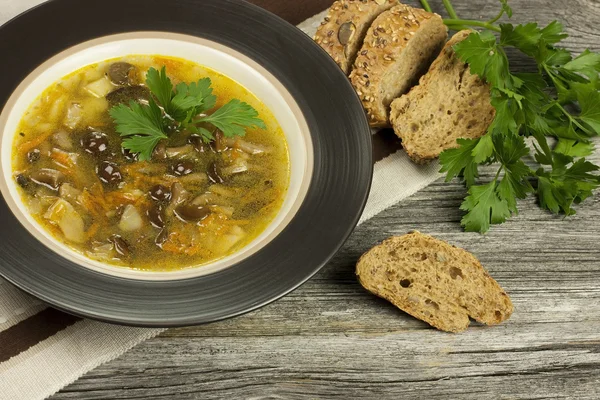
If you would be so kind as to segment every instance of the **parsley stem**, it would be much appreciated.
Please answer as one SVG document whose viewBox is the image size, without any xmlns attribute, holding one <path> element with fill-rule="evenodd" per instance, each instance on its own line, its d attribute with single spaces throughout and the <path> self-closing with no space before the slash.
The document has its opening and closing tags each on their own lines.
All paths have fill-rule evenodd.
<svg viewBox="0 0 600 400">
<path fill-rule="evenodd" d="M 425 11 L 430 12 L 432 12 L 431 6 L 429 4 L 427 0 L 420 0 L 421 4 Z"/>
<path fill-rule="evenodd" d="M 558 101 L 554 101 L 553 105 L 560 109 L 569 120 L 569 121 L 583 131 L 585 131 L 585 128 L 574 118 L 572 114 L 567 111 Z"/>
<path fill-rule="evenodd" d="M 488 21 L 487 23 L 492 24 L 494 24 L 496 22 L 504 15 L 505 11 L 504 9 L 501 9 L 498 15 L 494 18 Z"/>
<path fill-rule="evenodd" d="M 450 19 L 445 19 L 444 22 L 446 25 L 452 28 L 457 28 L 462 29 L 463 26 L 480 27 L 488 29 L 497 32 L 501 32 L 501 30 L 498 26 L 485 22 L 474 20 Z"/>
<path fill-rule="evenodd" d="M 451 19 L 459 19 L 450 1 L 451 0 L 442 0 L 443 3 Z"/>
<path fill-rule="evenodd" d="M 504 165 L 502 165 L 498 170 L 494 179 L 495 182 L 497 182 L 499 178 L 500 174 L 503 170 L 504 169 Z"/>
</svg>

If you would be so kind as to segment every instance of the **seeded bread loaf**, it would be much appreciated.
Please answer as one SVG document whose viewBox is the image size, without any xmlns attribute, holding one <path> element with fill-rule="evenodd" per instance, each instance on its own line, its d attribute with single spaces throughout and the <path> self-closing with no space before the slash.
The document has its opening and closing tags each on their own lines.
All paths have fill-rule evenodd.
<svg viewBox="0 0 600 400">
<path fill-rule="evenodd" d="M 318 29 L 314 39 L 321 47 L 327 51 L 347 76 L 354 61 L 359 48 L 362 44 L 367 30 L 378 15 L 398 4 L 398 0 L 340 0 L 334 2 L 329 11 L 327 16 Z"/>
<path fill-rule="evenodd" d="M 469 325 L 469 317 L 488 325 L 495 325 L 509 318 L 513 310 L 512 302 L 506 293 L 486 271 L 475 257 L 465 250 L 454 247 L 445 242 L 417 232 L 413 232 L 403 236 L 389 238 L 363 255 L 357 264 L 356 273 L 362 286 L 372 293 L 389 301 L 405 312 L 443 331 L 458 332 L 465 330 Z"/>
<path fill-rule="evenodd" d="M 396 133 L 402 140 L 404 148 L 411 159 L 418 163 L 425 163 L 439 156 L 442 151 L 457 146 L 457 138 L 477 138 L 484 135 L 495 116 L 495 110 L 491 104 L 490 87 L 476 75 L 471 74 L 468 65 L 462 62 L 453 50 L 453 46 L 467 38 L 472 31 L 464 30 L 454 35 L 431 66 L 430 70 L 421 79 L 419 85 L 414 87 L 409 93 L 393 101 L 391 108 L 391 122 Z"/>
<path fill-rule="evenodd" d="M 439 15 L 404 5 L 398 5 L 379 15 L 368 30 L 361 49 L 358 54 L 350 78 L 362 101 L 372 127 L 389 127 L 389 109 L 391 101 L 409 90 L 427 70 L 443 46 L 447 38 L 447 29 Z"/>
</svg>

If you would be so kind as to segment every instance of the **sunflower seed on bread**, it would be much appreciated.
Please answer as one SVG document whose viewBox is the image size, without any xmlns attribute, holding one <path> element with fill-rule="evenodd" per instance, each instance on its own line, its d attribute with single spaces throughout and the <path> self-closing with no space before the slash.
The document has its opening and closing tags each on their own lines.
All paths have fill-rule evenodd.
<svg viewBox="0 0 600 400">
<path fill-rule="evenodd" d="M 412 85 L 416 84 L 420 76 L 425 73 L 443 46 L 447 38 L 447 29 L 439 15 L 404 5 L 398 5 L 379 15 L 368 30 L 361 49 L 358 54 L 350 78 L 368 114 L 369 122 L 372 127 L 389 127 L 389 106 L 394 99 L 408 91 Z"/>
<path fill-rule="evenodd" d="M 363 41 L 367 30 L 378 15 L 398 4 L 398 0 L 339 0 L 334 2 L 330 8 L 327 16 L 318 29 L 314 39 L 322 48 L 326 50 L 347 76 L 350 71 L 350 68 Z"/>
<path fill-rule="evenodd" d="M 451 332 L 461 332 L 469 326 L 469 317 L 488 325 L 498 324 L 509 318 L 513 310 L 512 302 L 506 293 L 499 285 L 485 270 L 477 259 L 470 253 L 430 236 L 414 232 L 403 236 L 389 238 L 363 255 L 357 263 L 356 272 L 359 281 L 364 288 L 376 295 L 389 301 L 405 312 L 441 330 Z"/>
<path fill-rule="evenodd" d="M 470 73 L 469 66 L 460 60 L 454 51 L 453 46 L 467 38 L 473 31 L 463 30 L 454 35 L 431 66 L 429 71 L 420 79 L 420 83 L 407 94 L 393 101 L 391 108 L 391 122 L 396 133 L 402 140 L 404 148 L 411 159 L 418 163 L 425 163 L 438 157 L 445 149 L 457 147 L 457 138 L 477 138 L 484 135 L 495 116 L 495 109 L 491 104 L 490 87 L 477 76 Z"/>
</svg>

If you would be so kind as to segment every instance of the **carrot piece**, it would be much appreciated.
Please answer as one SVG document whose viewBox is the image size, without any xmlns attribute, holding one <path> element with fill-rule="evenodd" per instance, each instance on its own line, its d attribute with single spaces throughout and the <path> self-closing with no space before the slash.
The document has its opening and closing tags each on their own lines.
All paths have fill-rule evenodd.
<svg viewBox="0 0 600 400">
<path fill-rule="evenodd" d="M 69 154 L 61 151 L 53 151 L 50 153 L 50 157 L 61 166 L 65 168 L 66 169 L 71 169 L 75 166 L 73 161 L 69 156 Z"/>
<path fill-rule="evenodd" d="M 90 227 L 87 232 L 86 234 L 88 239 L 89 239 L 96 235 L 100 227 L 100 224 L 96 222 L 94 222 Z"/>
<path fill-rule="evenodd" d="M 18 151 L 24 153 L 26 153 L 38 146 L 46 140 L 53 132 L 51 131 L 46 133 L 39 135 L 35 138 L 27 142 L 21 143 L 18 147 Z"/>
</svg>

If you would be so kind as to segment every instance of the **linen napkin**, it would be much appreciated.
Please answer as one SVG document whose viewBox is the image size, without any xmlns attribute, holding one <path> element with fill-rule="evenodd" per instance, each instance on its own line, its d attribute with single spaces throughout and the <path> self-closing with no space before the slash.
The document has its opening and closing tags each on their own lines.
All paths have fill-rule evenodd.
<svg viewBox="0 0 600 400">
<path fill-rule="evenodd" d="M 133 328 L 113 325 L 74 317 L 52 309 L 38 300 L 24 293 L 0 278 L 0 400 L 34 400 L 48 397 L 92 369 L 122 354 L 134 346 L 161 333 L 165 329 Z M 440 177 L 438 163 L 433 163 L 427 166 L 417 166 L 410 161 L 404 152 L 400 150 L 376 162 L 372 187 L 367 205 L 359 224 L 426 186 Z M 40 3 L 40 0 L 0 0 L 0 25 L 20 12 Z M 312 37 L 325 14 L 321 13 L 300 24 L 300 29 Z"/>
</svg>

